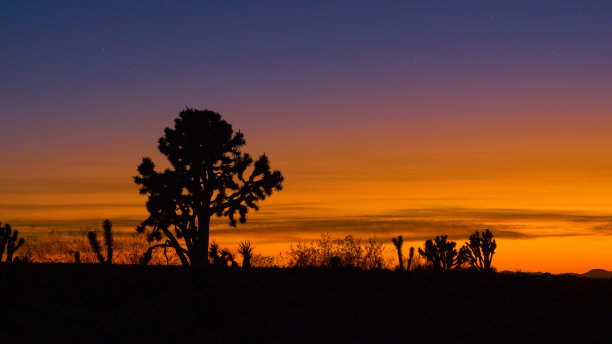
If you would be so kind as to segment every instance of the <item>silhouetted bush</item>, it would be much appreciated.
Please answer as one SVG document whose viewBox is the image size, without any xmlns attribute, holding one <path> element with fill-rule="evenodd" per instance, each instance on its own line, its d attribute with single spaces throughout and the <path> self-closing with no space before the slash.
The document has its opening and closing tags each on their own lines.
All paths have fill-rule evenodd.
<svg viewBox="0 0 612 344">
<path fill-rule="evenodd" d="M 227 249 L 221 249 L 217 243 L 213 241 L 210 246 L 209 250 L 209 254 L 210 264 L 214 267 L 221 268 L 225 268 L 230 267 L 235 268 L 239 267 L 235 260 L 234 254 Z"/>
<path fill-rule="evenodd" d="M 464 261 L 462 257 L 455 248 L 456 243 L 452 241 L 448 241 L 446 235 L 436 236 L 434 240 L 428 240 L 425 242 L 424 249 L 419 248 L 418 252 L 431 264 L 433 269 L 440 270 L 448 270 L 460 268 Z"/>
<path fill-rule="evenodd" d="M 23 238 L 18 238 L 19 233 L 18 229 L 13 231 L 9 224 L 5 224 L 3 227 L 0 222 L 0 263 L 6 250 L 6 254 L 5 263 L 12 263 L 14 254 L 25 242 Z"/>
<path fill-rule="evenodd" d="M 497 246 L 492 234 L 488 228 L 486 231 L 482 233 L 482 237 L 478 231 L 477 231 L 469 237 L 469 241 L 461 248 L 460 253 L 462 257 L 471 267 L 481 271 L 487 271 L 491 270 L 491 264 L 494 253 Z"/>
<path fill-rule="evenodd" d="M 103 222 L 104 239 L 107 250 L 107 256 L 105 260 L 102 254 L 100 244 L 97 238 L 97 233 L 94 231 L 88 231 L 88 237 L 90 244 L 91 249 L 93 250 L 100 264 L 112 264 L 113 244 L 112 223 L 108 219 Z M 75 262 L 77 257 L 75 254 Z"/>
<path fill-rule="evenodd" d="M 384 249 L 383 244 L 371 239 L 363 247 L 360 240 L 356 240 L 349 234 L 343 239 L 332 240 L 329 234 L 322 234 L 320 239 L 312 242 L 308 244 L 299 242 L 295 245 L 291 245 L 288 253 L 289 263 L 289 267 L 350 267 L 368 270 L 379 269 L 383 267 L 384 263 Z"/>
<path fill-rule="evenodd" d="M 28 250 L 28 253 L 18 256 L 13 259 L 13 263 L 18 264 L 26 264 L 31 263 L 34 261 L 33 258 L 29 252 Z"/>
<path fill-rule="evenodd" d="M 276 267 L 277 265 L 275 257 L 271 256 L 266 256 L 259 253 L 253 255 L 251 259 L 251 265 L 252 267 L 265 268 L 269 268 Z"/>
</svg>

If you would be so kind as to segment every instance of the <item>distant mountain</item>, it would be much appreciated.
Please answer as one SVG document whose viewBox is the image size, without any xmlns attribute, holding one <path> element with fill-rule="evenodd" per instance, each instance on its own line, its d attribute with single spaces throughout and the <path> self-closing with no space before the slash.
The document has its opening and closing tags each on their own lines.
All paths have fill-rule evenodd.
<svg viewBox="0 0 612 344">
<path fill-rule="evenodd" d="M 589 271 L 579 276 L 581 276 L 589 278 L 612 278 L 612 271 L 608 271 L 603 269 L 593 269 Z"/>
</svg>

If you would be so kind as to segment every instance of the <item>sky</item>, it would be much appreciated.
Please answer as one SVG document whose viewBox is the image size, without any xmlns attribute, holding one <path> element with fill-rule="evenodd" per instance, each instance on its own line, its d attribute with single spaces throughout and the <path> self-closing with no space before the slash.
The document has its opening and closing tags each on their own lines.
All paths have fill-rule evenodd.
<svg viewBox="0 0 612 344">
<path fill-rule="evenodd" d="M 612 269 L 612 63 L 612 3 L 600 1 L 436 1 L 422 2 L 330 1 L 226 2 L 186 1 L 32 1 L 0 2 L 0 219 L 25 233 L 98 227 L 103 219 L 111 218 L 119 230 L 131 231 L 148 215 L 132 178 L 143 155 L 164 166 L 164 158 L 156 150 L 158 139 L 184 107 L 215 110 L 246 136 L 245 152 L 256 156 L 265 152 L 285 177 L 284 190 L 267 199 L 245 225 L 231 230 L 224 218 L 215 221 L 211 239 L 230 246 L 245 238 L 266 254 L 286 250 L 291 242 L 312 240 L 327 232 L 339 238 L 347 234 L 390 242 L 391 236 L 402 235 L 415 247 L 434 235 L 445 234 L 462 244 L 473 231 L 491 228 L 499 243 L 493 263 L 500 270 L 585 272 L 592 268 Z"/>
</svg>

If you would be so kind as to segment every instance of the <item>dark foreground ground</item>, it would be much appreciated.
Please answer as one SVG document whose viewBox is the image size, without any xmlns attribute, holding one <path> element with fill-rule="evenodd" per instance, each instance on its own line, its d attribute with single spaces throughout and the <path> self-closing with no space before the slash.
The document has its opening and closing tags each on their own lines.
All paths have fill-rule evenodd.
<svg viewBox="0 0 612 344">
<path fill-rule="evenodd" d="M 448 274 L 429 272 L 398 273 L 390 271 L 366 272 L 335 270 L 193 271 L 174 267 L 155 267 L 54 264 L 0 265 L 0 342 L 127 342 L 271 342 L 340 342 L 407 343 L 417 340 L 428 342 L 609 342 L 612 337 L 612 279 L 588 279 L 575 277 L 487 274 L 465 272 Z"/>
</svg>

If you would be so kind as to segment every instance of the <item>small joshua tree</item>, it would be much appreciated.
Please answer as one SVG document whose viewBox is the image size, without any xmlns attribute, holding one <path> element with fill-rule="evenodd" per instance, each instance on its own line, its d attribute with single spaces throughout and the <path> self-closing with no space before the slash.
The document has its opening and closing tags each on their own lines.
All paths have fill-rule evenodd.
<svg viewBox="0 0 612 344">
<path fill-rule="evenodd" d="M 477 231 L 469 237 L 469 242 L 464 245 L 461 249 L 460 254 L 470 265 L 471 267 L 481 271 L 487 271 L 491 270 L 491 264 L 494 253 L 497 246 L 492 233 L 488 228 L 486 231 L 482 233 L 482 237 L 478 231 Z"/>
<path fill-rule="evenodd" d="M 97 233 L 94 231 L 88 231 L 88 237 L 90 245 L 96 256 L 100 264 L 112 264 L 113 246 L 113 242 L 112 225 L 111 221 L 107 219 L 103 223 L 104 239 L 107 250 L 106 258 L 105 260 L 101 252 L 101 247 L 99 242 L 97 238 Z"/>
<path fill-rule="evenodd" d="M 398 267 L 400 271 L 404 271 L 403 257 L 402 252 L 403 238 L 401 235 L 396 238 L 392 238 L 392 241 L 397 251 L 399 263 Z"/>
<path fill-rule="evenodd" d="M 441 236 L 436 236 L 433 242 L 431 239 L 426 241 L 423 250 L 419 247 L 418 251 L 427 261 L 431 263 L 434 269 L 439 270 L 444 270 L 459 269 L 464 262 L 463 257 L 464 256 L 459 254 L 455 248 L 456 243 L 452 241 L 447 241 L 447 235 L 443 235 Z"/>
<path fill-rule="evenodd" d="M 409 271 L 411 267 L 413 261 L 414 255 L 414 251 L 415 251 L 414 247 L 410 247 L 409 253 L 409 257 L 407 261 L 407 263 L 406 270 Z"/>
<path fill-rule="evenodd" d="M 24 243 L 24 238 L 18 238 L 19 232 L 15 229 L 14 232 L 9 224 L 5 224 L 3 227 L 0 222 L 0 263 L 6 249 L 6 256 L 5 263 L 12 263 L 14 254 Z"/>
<path fill-rule="evenodd" d="M 249 241 L 244 241 L 239 244 L 238 252 L 243 258 L 242 268 L 245 269 L 250 269 L 251 265 L 251 260 L 253 256 L 253 248 L 250 243 Z"/>
</svg>

